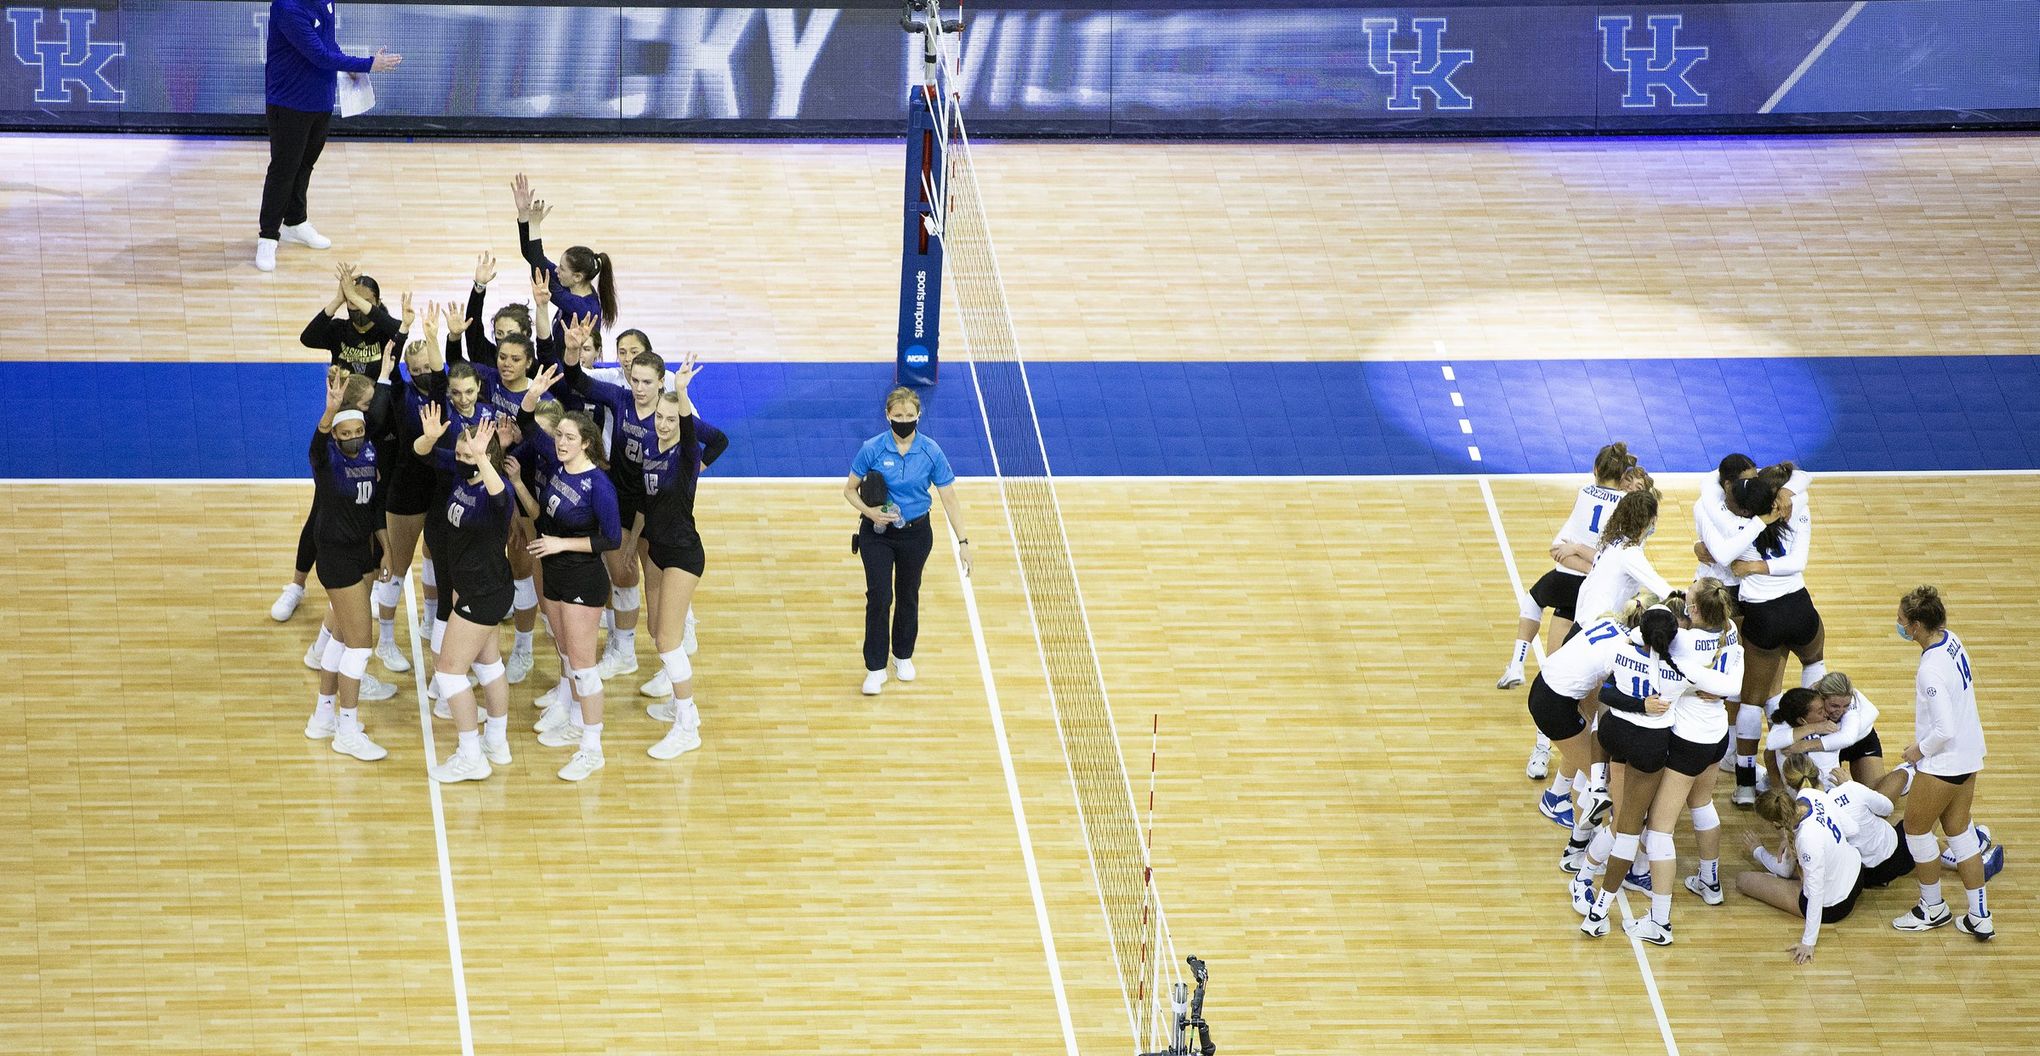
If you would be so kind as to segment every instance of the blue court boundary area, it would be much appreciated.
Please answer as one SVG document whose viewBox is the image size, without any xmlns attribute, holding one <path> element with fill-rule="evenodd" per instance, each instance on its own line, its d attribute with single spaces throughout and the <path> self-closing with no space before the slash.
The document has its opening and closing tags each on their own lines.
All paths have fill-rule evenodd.
<svg viewBox="0 0 2040 1056">
<path fill-rule="evenodd" d="M 1790 458 L 1826 471 L 2040 469 L 2040 356 L 1352 362 L 1047 362 L 1027 367 L 1052 468 L 1069 476 L 1239 476 L 1527 473 L 1584 471 L 1600 444 L 1622 438 L 1653 471 L 1707 471 L 1723 453 L 1741 450 L 1763 461 Z M 308 436 L 321 406 L 322 364 L 66 363 L 0 363 L 0 387 L 17 395 L 16 412 L 0 418 L 0 478 L 304 478 Z M 884 429 L 880 406 L 892 377 L 890 363 L 712 363 L 694 385 L 697 404 L 733 441 L 712 476 L 811 477 L 843 475 L 860 441 Z M 929 396 L 925 426 L 964 475 L 992 472 L 969 369 L 951 362 Z"/>
</svg>

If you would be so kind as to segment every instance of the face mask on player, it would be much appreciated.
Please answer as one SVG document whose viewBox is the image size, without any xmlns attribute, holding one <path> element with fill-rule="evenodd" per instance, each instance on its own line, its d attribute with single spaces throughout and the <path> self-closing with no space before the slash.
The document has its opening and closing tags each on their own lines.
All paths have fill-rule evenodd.
<svg viewBox="0 0 2040 1056">
<path fill-rule="evenodd" d="M 910 436 L 916 431 L 917 421 L 902 422 L 898 421 L 890 421 L 890 426 L 896 437 L 904 439 Z"/>
<path fill-rule="evenodd" d="M 1913 638 L 1902 620 L 1896 621 L 1896 630 L 1897 634 L 1900 638 L 1911 642 Z"/>
<path fill-rule="evenodd" d="M 337 442 L 342 453 L 346 456 L 351 458 L 359 454 L 366 439 L 358 437 L 350 440 L 342 440 Z"/>
</svg>

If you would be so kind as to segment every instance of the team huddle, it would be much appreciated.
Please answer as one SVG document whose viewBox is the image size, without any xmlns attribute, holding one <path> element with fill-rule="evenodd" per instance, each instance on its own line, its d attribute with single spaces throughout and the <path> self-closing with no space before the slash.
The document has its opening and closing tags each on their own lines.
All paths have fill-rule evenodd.
<svg viewBox="0 0 2040 1056">
<path fill-rule="evenodd" d="M 1524 684 L 1524 665 L 1549 610 L 1545 657 L 1529 686 L 1528 708 L 1539 734 L 1526 774 L 1552 781 L 1538 802 L 1541 813 L 1570 832 L 1560 859 L 1585 936 L 1607 935 L 1612 901 L 1622 886 L 1649 896 L 1650 911 L 1624 927 L 1640 941 L 1670 945 L 1675 884 L 1712 906 L 1724 903 L 1715 784 L 1723 770 L 1735 774 L 1731 803 L 1753 811 L 1778 837 L 1775 849 L 1754 833 L 1746 838 L 1754 866 L 1734 879 L 1736 891 L 1804 919 L 1795 961 L 1811 960 L 1821 926 L 1847 918 L 1862 892 L 1913 875 L 1919 901 L 1892 923 L 1902 931 L 1926 931 L 1950 924 L 1981 941 L 1994 936 L 1985 883 L 2003 867 L 2004 852 L 1970 816 L 1985 752 L 1971 663 L 1937 588 L 1922 585 L 1898 602 L 1896 632 L 1919 647 L 1914 738 L 1897 767 L 1887 768 L 1875 724 L 1879 712 L 1846 674 L 1826 668 L 1824 625 L 1804 582 L 1813 535 L 1809 474 L 1789 463 L 1760 468 L 1746 455 L 1729 455 L 1694 506 L 1696 575 L 1677 590 L 1653 569 L 1643 546 L 1657 528 L 1659 491 L 1623 443 L 1605 446 L 1550 550 L 1555 565 L 1521 598 L 1519 632 L 1498 689 Z M 1681 814 L 1689 818 L 1700 865 L 1696 874 L 1678 878 L 1675 832 Z M 1966 913 L 1954 914 L 1941 895 L 1941 876 L 1951 868 L 1967 893 Z M 1789 657 L 1800 661 L 1800 686 L 1782 688 Z"/>
<path fill-rule="evenodd" d="M 647 753 L 667 760 L 701 746 L 690 659 L 696 648 L 691 602 L 706 562 L 693 511 L 698 477 L 727 448 L 728 437 L 699 417 L 688 393 L 697 368 L 690 355 L 671 369 L 642 331 L 628 329 L 613 340 L 621 368 L 597 369 L 605 327 L 616 319 L 615 283 L 608 255 L 575 245 L 556 263 L 546 257 L 540 231 L 550 209 L 521 175 L 513 183 L 522 255 L 531 269 L 531 304 L 509 304 L 481 322 L 496 262 L 482 253 L 466 306 L 427 304 L 421 316 L 403 295 L 400 319 L 390 316 L 375 281 L 342 264 L 333 300 L 308 324 L 301 341 L 331 354 L 324 410 L 309 441 L 316 498 L 300 538 L 296 580 L 272 606 L 271 617 L 287 621 L 303 596 L 305 576 L 315 571 L 329 604 L 305 663 L 321 673 L 318 698 L 305 734 L 359 760 L 386 757 L 359 720 L 358 702 L 388 698 L 396 690 L 367 672 L 372 658 L 394 673 L 411 670 L 393 631 L 404 583 L 422 540 L 420 580 L 429 615 L 435 713 L 456 725 L 459 747 L 430 773 L 439 782 L 482 780 L 511 760 L 507 734 L 509 685 L 524 682 L 534 667 L 534 634 L 542 622 L 559 659 L 559 682 L 537 699 L 539 744 L 575 750 L 558 775 L 577 782 L 603 767 L 604 681 L 637 671 L 636 634 L 642 611 L 661 666 L 640 692 L 658 700 L 646 710 L 669 728 Z M 498 625 L 514 626 L 513 647 L 505 654 Z"/>
</svg>

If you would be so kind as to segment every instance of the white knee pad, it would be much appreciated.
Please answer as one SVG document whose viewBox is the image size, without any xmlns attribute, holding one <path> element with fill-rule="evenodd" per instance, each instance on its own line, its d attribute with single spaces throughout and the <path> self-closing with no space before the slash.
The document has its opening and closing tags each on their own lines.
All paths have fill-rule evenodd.
<svg viewBox="0 0 2040 1056">
<path fill-rule="evenodd" d="M 1643 835 L 1643 844 L 1646 858 L 1652 862 L 1676 859 L 1675 843 L 1671 833 L 1647 829 Z"/>
<path fill-rule="evenodd" d="M 585 669 L 572 669 L 571 676 L 575 691 L 579 696 L 584 697 L 602 692 L 603 684 L 598 671 L 595 667 Z"/>
<path fill-rule="evenodd" d="M 340 672 L 344 656 L 347 650 L 345 644 L 336 637 L 328 636 L 320 658 L 322 671 L 336 673 Z"/>
<path fill-rule="evenodd" d="M 431 685 L 434 696 L 441 701 L 449 701 L 462 692 L 468 690 L 470 684 L 462 674 L 439 672 L 434 674 Z"/>
<path fill-rule="evenodd" d="M 1975 828 L 1973 824 L 1962 832 L 1949 838 L 1948 846 L 1953 858 L 1958 864 L 1980 853 L 1980 842 Z"/>
<path fill-rule="evenodd" d="M 1598 862 L 1605 862 L 1610 855 L 1613 845 L 1614 837 L 1610 829 L 1605 825 L 1596 829 L 1588 844 L 1588 857 Z"/>
<path fill-rule="evenodd" d="M 1612 857 L 1619 857 L 1632 862 L 1636 861 L 1640 840 L 1637 834 L 1615 834 L 1612 845 L 1611 853 Z"/>
<path fill-rule="evenodd" d="M 525 577 L 515 580 L 514 588 L 513 605 L 515 610 L 520 611 L 526 610 L 536 607 L 538 603 L 538 596 L 533 577 Z"/>
<path fill-rule="evenodd" d="M 612 591 L 612 608 L 617 612 L 633 612 L 640 608 L 641 587 L 614 587 Z"/>
<path fill-rule="evenodd" d="M 1824 661 L 1817 661 L 1804 664 L 1802 668 L 1801 684 L 1802 688 L 1812 688 L 1827 674 L 1827 668 Z"/>
<path fill-rule="evenodd" d="M 1940 857 L 1940 843 L 1932 833 L 1928 833 L 1916 835 L 1909 833 L 1905 835 L 1905 842 L 1911 857 L 1916 864 L 1936 860 Z"/>
<path fill-rule="evenodd" d="M 401 601 L 402 593 L 402 581 L 394 578 L 389 580 L 379 580 L 373 590 L 373 596 L 374 604 L 380 608 L 393 608 Z"/>
<path fill-rule="evenodd" d="M 1739 705 L 1736 716 L 1735 735 L 1739 740 L 1758 740 L 1762 738 L 1764 710 L 1757 705 L 1745 703 Z"/>
<path fill-rule="evenodd" d="M 478 685 L 485 687 L 504 677 L 506 668 L 502 661 L 491 663 L 476 663 L 472 666 Z"/>
<path fill-rule="evenodd" d="M 435 562 L 430 557 L 421 559 L 419 563 L 421 585 L 427 588 L 436 588 Z"/>
<path fill-rule="evenodd" d="M 365 673 L 373 651 L 366 648 L 351 648 L 345 650 L 340 660 L 337 671 L 341 676 L 359 681 Z"/>
<path fill-rule="evenodd" d="M 1524 620 L 1541 621 L 1543 613 L 1542 607 L 1532 598 L 1528 592 L 1519 593 L 1519 617 Z"/>
<path fill-rule="evenodd" d="M 1709 831 L 1719 828 L 1720 822 L 1718 811 L 1713 803 L 1709 802 L 1700 807 L 1693 808 L 1691 812 L 1691 822 L 1693 830 L 1697 833 Z"/>
<path fill-rule="evenodd" d="M 676 686 L 691 679 L 691 663 L 683 647 L 660 654 L 663 670 L 668 679 Z"/>
</svg>

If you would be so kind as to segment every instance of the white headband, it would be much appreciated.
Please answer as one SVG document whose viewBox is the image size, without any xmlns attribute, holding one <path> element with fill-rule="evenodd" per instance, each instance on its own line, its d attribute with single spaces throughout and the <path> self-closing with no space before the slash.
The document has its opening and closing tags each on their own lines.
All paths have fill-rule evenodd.
<svg viewBox="0 0 2040 1056">
<path fill-rule="evenodd" d="M 365 415 L 361 411 L 353 409 L 339 411 L 334 417 L 331 424 L 335 427 L 344 422 L 351 421 L 357 421 L 365 423 Z"/>
</svg>

